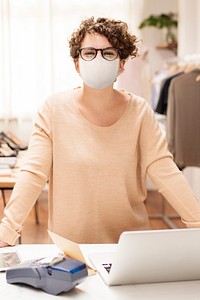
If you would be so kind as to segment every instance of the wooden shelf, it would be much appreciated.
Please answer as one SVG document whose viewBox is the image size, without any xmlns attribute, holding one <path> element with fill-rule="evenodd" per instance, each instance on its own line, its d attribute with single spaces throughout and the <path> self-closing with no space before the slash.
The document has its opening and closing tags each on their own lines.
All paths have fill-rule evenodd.
<svg viewBox="0 0 200 300">
<path fill-rule="evenodd" d="M 173 51 L 176 55 L 177 51 L 177 43 L 171 43 L 163 42 L 156 46 L 157 49 L 162 50 L 168 50 Z"/>
</svg>

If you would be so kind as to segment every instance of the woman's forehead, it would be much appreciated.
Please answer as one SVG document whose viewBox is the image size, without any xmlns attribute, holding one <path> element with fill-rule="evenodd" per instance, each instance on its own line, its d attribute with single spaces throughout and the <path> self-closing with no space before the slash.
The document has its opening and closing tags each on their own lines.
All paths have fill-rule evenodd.
<svg viewBox="0 0 200 300">
<path fill-rule="evenodd" d="M 104 35 L 101 35 L 97 33 L 86 33 L 86 34 L 81 44 L 81 47 L 88 47 L 101 48 L 112 47 L 112 46 L 108 40 Z"/>
</svg>

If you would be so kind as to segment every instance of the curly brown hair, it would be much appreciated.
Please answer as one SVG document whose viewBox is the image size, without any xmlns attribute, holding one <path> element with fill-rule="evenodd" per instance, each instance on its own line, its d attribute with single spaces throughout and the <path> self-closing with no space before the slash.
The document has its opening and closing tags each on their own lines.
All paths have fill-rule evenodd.
<svg viewBox="0 0 200 300">
<path fill-rule="evenodd" d="M 128 31 L 128 26 L 125 22 L 106 18 L 99 18 L 95 21 L 94 17 L 91 17 L 82 21 L 79 28 L 73 32 L 69 41 L 70 54 L 73 59 L 77 60 L 79 56 L 79 49 L 81 48 L 81 44 L 87 32 L 88 33 L 94 33 L 99 34 L 105 36 L 114 48 L 118 49 L 120 58 L 122 59 L 126 59 L 130 56 L 132 59 L 138 55 L 138 48 L 135 46 L 138 41 L 135 35 L 131 35 Z"/>
</svg>

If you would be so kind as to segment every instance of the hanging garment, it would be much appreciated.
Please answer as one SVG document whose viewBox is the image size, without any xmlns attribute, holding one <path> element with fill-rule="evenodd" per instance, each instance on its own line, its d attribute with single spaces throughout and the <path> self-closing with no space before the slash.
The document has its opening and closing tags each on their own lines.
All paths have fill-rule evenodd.
<svg viewBox="0 0 200 300">
<path fill-rule="evenodd" d="M 171 74 L 173 75 L 167 77 L 162 80 L 160 92 L 156 109 L 155 108 L 155 112 L 156 112 L 160 114 L 166 114 L 167 110 L 168 101 L 168 97 L 169 87 L 172 80 L 173 79 L 178 76 L 184 73 L 182 72 L 178 72 L 174 74 Z"/>
<path fill-rule="evenodd" d="M 200 81 L 196 80 L 200 74 L 200 69 L 194 69 L 188 73 L 180 75 L 172 80 L 169 89 L 168 103 L 167 114 L 167 136 L 169 148 L 174 157 L 174 160 L 178 167 L 181 169 L 188 166 L 193 166 L 200 167 Z"/>
</svg>

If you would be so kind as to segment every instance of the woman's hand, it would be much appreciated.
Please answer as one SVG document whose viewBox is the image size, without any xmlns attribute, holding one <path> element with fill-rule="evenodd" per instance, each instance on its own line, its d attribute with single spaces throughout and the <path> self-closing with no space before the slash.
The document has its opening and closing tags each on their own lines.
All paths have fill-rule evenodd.
<svg viewBox="0 0 200 300">
<path fill-rule="evenodd" d="M 0 242 L 0 248 L 5 247 L 11 246 L 5 242 L 1 241 Z"/>
</svg>

